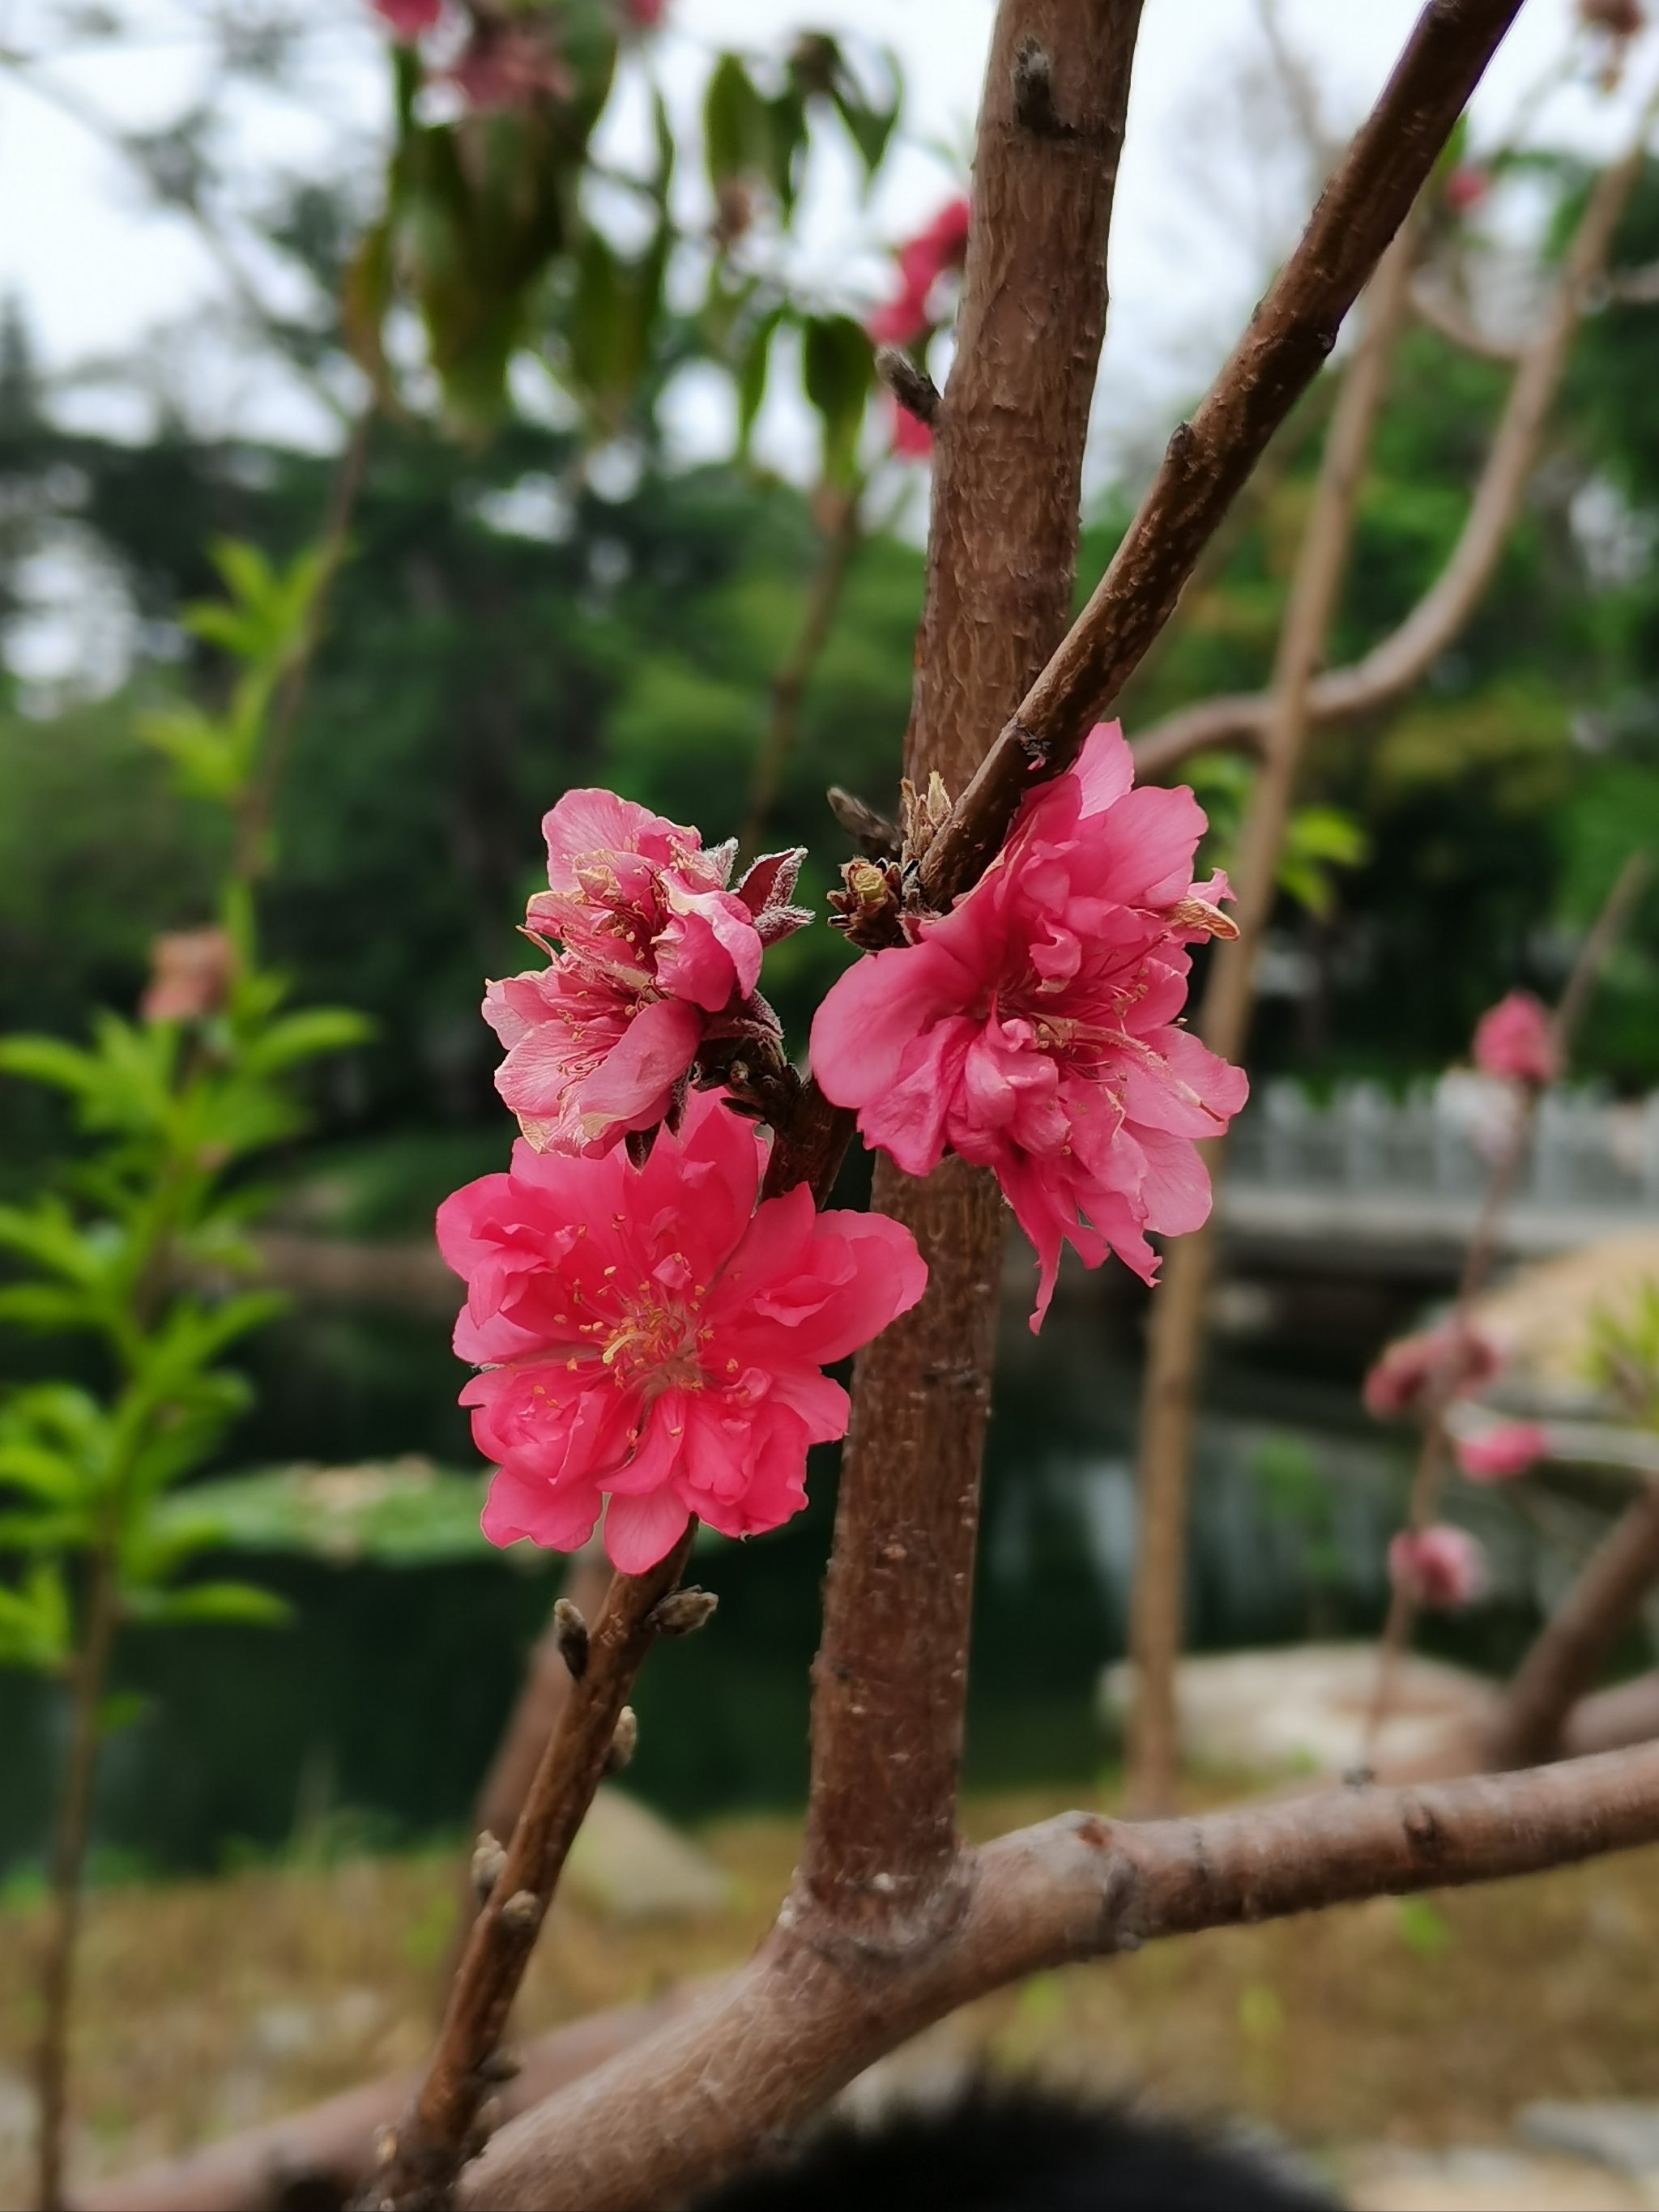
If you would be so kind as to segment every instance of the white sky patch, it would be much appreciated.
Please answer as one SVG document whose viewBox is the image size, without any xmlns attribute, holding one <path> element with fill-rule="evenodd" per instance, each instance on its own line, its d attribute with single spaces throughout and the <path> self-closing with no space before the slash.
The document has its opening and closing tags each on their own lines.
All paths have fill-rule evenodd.
<svg viewBox="0 0 1659 2212">
<path fill-rule="evenodd" d="M 186 216 L 156 205 L 130 163 L 65 109 L 94 108 L 121 133 L 163 131 L 189 112 L 206 85 L 205 58 L 183 0 L 138 0 L 143 41 L 61 56 L 48 66 L 62 105 L 0 73 L 0 288 L 21 298 L 49 374 L 130 356 L 143 333 L 168 325 L 179 398 L 215 426 L 319 446 L 336 438 L 335 417 L 298 377 L 238 362 L 228 334 L 216 339 L 213 307 L 228 298 L 225 272 Z M 1174 418 L 1212 375 L 1305 211 L 1306 189 L 1285 119 L 1265 94 L 1261 0 L 1146 0 L 1113 236 L 1110 325 L 1097 417 L 1097 470 L 1155 449 Z M 907 134 L 872 201 L 864 202 L 860 164 L 826 128 L 790 255 L 791 276 L 825 303 L 862 313 L 891 283 L 887 249 L 927 222 L 963 177 L 993 12 L 991 0 L 673 0 L 652 58 L 684 142 L 677 198 L 690 223 L 707 215 L 694 136 L 709 55 L 725 46 L 776 55 L 796 29 L 817 28 L 896 49 L 907 79 Z M 294 83 L 280 90 L 240 81 L 213 124 L 216 143 L 234 155 L 231 198 L 266 188 L 276 175 L 329 174 L 343 150 L 370 176 L 388 121 L 385 41 L 366 5 L 344 1 L 315 19 Z M 1639 99 L 1659 70 L 1659 40 L 1641 42 L 1621 92 L 1610 99 L 1560 71 L 1575 13 L 1571 0 L 1530 0 L 1475 99 L 1474 143 L 1490 142 L 1544 86 L 1533 131 L 1600 155 L 1623 142 Z M 1380 88 L 1417 14 L 1419 0 L 1370 0 L 1364 9 L 1320 0 L 1279 0 L 1285 39 L 1307 58 L 1334 131 L 1350 129 Z M 667 420 L 678 450 L 696 459 L 729 449 L 732 408 L 717 378 L 687 373 L 672 388 Z M 780 377 L 757 440 L 762 459 L 798 477 L 811 472 L 811 419 Z M 84 374 L 72 404 L 76 421 L 142 435 L 131 402 Z M 628 164 L 641 149 L 647 111 L 637 79 L 605 125 L 606 156 Z M 46 50 L 42 0 L 12 0 L 5 36 L 12 51 Z M 276 271 L 234 221 L 231 242 L 263 291 L 276 297 Z"/>
</svg>

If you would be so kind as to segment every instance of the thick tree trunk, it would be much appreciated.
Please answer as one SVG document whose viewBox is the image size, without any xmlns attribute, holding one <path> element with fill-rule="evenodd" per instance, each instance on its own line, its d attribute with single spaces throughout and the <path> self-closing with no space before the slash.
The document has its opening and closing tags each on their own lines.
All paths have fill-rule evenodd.
<svg viewBox="0 0 1659 2212">
<path fill-rule="evenodd" d="M 957 362 L 938 412 L 927 588 L 905 768 L 920 786 L 936 770 L 957 793 L 1066 630 L 1076 564 L 1081 461 L 1106 312 L 1105 252 L 1140 0 L 1005 0 L 994 37 L 981 118 Z M 981 1468 L 1005 1216 L 989 1177 L 951 1160 L 923 1185 L 880 1164 L 874 1202 L 915 1231 L 932 1272 L 925 1300 L 859 1356 L 815 1687 L 811 1807 L 803 1873 L 807 1893 L 836 1922 L 872 1931 L 913 1927 L 949 1912 Z M 1047 110 L 1031 88 L 1047 80 Z"/>
</svg>

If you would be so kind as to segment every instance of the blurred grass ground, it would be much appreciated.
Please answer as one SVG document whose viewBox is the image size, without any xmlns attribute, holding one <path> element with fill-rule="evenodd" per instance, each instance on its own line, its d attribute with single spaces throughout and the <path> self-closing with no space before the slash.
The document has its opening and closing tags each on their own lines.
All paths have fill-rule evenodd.
<svg viewBox="0 0 1659 2212">
<path fill-rule="evenodd" d="M 1191 2110 L 1255 2118 L 1320 2155 L 1358 2144 L 1420 2148 L 1505 2142 L 1516 2107 L 1540 2098 L 1659 2100 L 1659 1849 L 1504 1885 L 1157 1943 L 1133 1957 L 1043 1976 L 982 2002 L 932 2033 L 926 2060 L 974 2058 Z M 251 1869 L 210 1881 L 109 1887 L 90 1899 L 76 2051 L 77 2169 L 84 2178 L 177 2150 L 418 2061 L 428 2044 L 439 1972 L 455 1914 L 455 1858 L 436 1853 Z M 793 1866 L 798 1832 L 785 1820 L 748 1819 L 709 1826 L 699 1839 L 732 1880 L 726 1907 L 698 1921 L 630 1923 L 562 1901 L 533 1960 L 521 2021 L 533 2030 L 742 1958 L 766 1929 Z M 28 2203 L 27 2084 L 38 1905 L 0 1908 L 0 2206 Z M 1030 1795 L 970 1803 L 969 1830 L 984 1837 L 1064 1808 L 1061 1797 Z"/>
</svg>

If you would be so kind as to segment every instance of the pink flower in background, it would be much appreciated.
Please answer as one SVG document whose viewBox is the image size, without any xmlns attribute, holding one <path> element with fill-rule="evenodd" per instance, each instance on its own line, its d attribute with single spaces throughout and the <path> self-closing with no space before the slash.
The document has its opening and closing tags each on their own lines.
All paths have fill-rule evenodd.
<svg viewBox="0 0 1659 2212">
<path fill-rule="evenodd" d="M 550 889 L 530 900 L 526 929 L 539 943 L 557 939 L 563 947 L 549 967 L 488 984 L 483 1012 L 507 1050 L 495 1078 L 497 1090 L 536 1148 L 574 1152 L 606 1151 L 629 1132 L 652 1128 L 670 1116 L 702 1045 L 710 1035 L 776 1034 L 775 1017 L 755 993 L 764 947 L 811 919 L 788 902 L 802 854 L 798 851 L 765 856 L 730 890 L 732 845 L 705 853 L 699 834 L 601 789 L 568 792 L 544 818 Z"/>
<path fill-rule="evenodd" d="M 1444 196 L 1447 205 L 1455 213 L 1462 214 L 1470 210 L 1485 198 L 1490 188 L 1491 179 L 1486 170 L 1464 163 L 1454 168 L 1445 182 Z"/>
<path fill-rule="evenodd" d="M 892 401 L 892 428 L 891 449 L 901 459 L 924 460 L 930 459 L 934 443 L 932 428 L 912 413 L 896 398 Z"/>
<path fill-rule="evenodd" d="M 1537 1422 L 1515 1421 L 1493 1425 L 1471 1437 L 1458 1438 L 1455 1448 L 1460 1470 L 1471 1480 L 1481 1483 L 1498 1482 L 1519 1475 L 1549 1454 L 1550 1445 L 1547 1431 Z"/>
<path fill-rule="evenodd" d="M 969 202 L 963 197 L 949 203 L 921 234 L 896 252 L 902 288 L 896 298 L 872 313 L 866 325 L 869 336 L 878 343 L 908 347 L 931 328 L 929 301 L 935 284 L 946 270 L 960 269 L 964 261 L 970 216 Z"/>
<path fill-rule="evenodd" d="M 140 1017 L 148 1023 L 198 1021 L 221 1012 L 228 999 L 237 965 L 235 945 L 228 932 L 216 927 L 195 931 L 161 933 L 151 944 L 152 975 L 140 1002 Z"/>
<path fill-rule="evenodd" d="M 372 0 L 373 9 L 386 23 L 399 43 L 411 44 L 435 26 L 442 12 L 442 0 Z"/>
<path fill-rule="evenodd" d="M 659 27 L 665 10 L 665 0 L 623 0 L 623 15 L 632 27 L 644 31 Z"/>
<path fill-rule="evenodd" d="M 1480 1387 L 1498 1374 L 1502 1357 L 1490 1340 L 1475 1329 L 1449 1324 L 1402 1338 L 1386 1346 L 1365 1377 L 1362 1395 L 1366 1411 L 1378 1419 L 1422 1417 L 1437 1397 L 1443 1404 Z"/>
<path fill-rule="evenodd" d="M 831 1101 L 857 1109 L 860 1133 L 908 1173 L 925 1176 L 949 1150 L 993 1170 L 1040 1258 L 1039 1291 L 1030 1325 L 1038 1329 L 1052 1295 L 1062 1244 L 1069 1242 L 1091 1267 L 1114 1250 L 1148 1282 L 1158 1263 L 1144 1232 L 1182 1233 L 1201 1225 L 1210 1208 L 1210 1182 L 1193 1139 L 1219 1134 L 1246 1097 L 1247 1079 L 1177 1024 L 1187 992 L 1190 942 L 1231 929 L 1212 902 L 1228 894 L 1224 878 L 1195 885 L 1192 861 L 1206 819 L 1188 790 L 1133 789 L 1130 752 L 1115 724 L 1094 730 L 1073 769 L 1028 796 L 1002 854 L 949 914 L 921 921 L 916 944 L 867 956 L 841 977 L 820 1007 L 812 1029 L 812 1066 Z"/>
<path fill-rule="evenodd" d="M 438 1210 L 438 1243 L 469 1292 L 453 1337 L 458 1355 L 483 1369 L 464 1389 L 478 1449 L 498 1466 L 483 1519 L 489 1540 L 573 1550 L 588 1539 L 606 1495 L 605 1547 L 617 1567 L 638 1573 L 664 1557 L 694 1514 L 732 1537 L 775 1528 L 802 1506 L 807 1447 L 845 1434 L 848 1394 L 820 1370 L 866 1343 L 921 1297 L 927 1275 L 909 1231 L 879 1214 L 815 1211 L 806 1185 L 755 1206 L 767 1152 L 755 1130 L 708 1092 L 692 1099 L 679 1135 L 662 1137 L 641 1169 L 619 1156 L 568 1159 L 515 1146 L 511 1170 L 466 1185 Z"/>
<path fill-rule="evenodd" d="M 1418 1530 L 1404 1530 L 1396 1534 L 1389 1547 L 1389 1569 L 1393 1585 L 1416 1605 L 1434 1609 L 1465 1605 L 1480 1594 L 1486 1585 L 1486 1556 L 1476 1539 L 1462 1529 L 1448 1524 L 1437 1524 Z"/>
<path fill-rule="evenodd" d="M 1475 1065 L 1487 1074 L 1544 1085 L 1554 1079 L 1559 1072 L 1559 1054 L 1549 1012 L 1533 994 L 1522 991 L 1514 991 L 1481 1016 L 1473 1040 Z"/>
<path fill-rule="evenodd" d="M 526 109 L 543 100 L 568 100 L 574 88 L 568 69 L 550 42 L 550 32 L 529 23 L 476 20 L 470 40 L 447 72 L 450 79 L 474 112 L 508 112 Z"/>
</svg>

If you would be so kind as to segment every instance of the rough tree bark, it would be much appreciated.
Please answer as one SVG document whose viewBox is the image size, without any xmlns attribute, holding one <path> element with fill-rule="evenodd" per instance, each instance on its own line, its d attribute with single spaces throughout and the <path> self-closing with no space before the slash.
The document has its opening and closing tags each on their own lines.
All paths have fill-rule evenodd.
<svg viewBox="0 0 1659 2212">
<path fill-rule="evenodd" d="M 1340 593 L 1362 480 L 1404 312 L 1414 248 L 1413 227 L 1407 225 L 1382 258 L 1370 289 L 1364 333 L 1339 395 L 1291 588 L 1277 654 L 1272 720 L 1245 820 L 1234 884 L 1238 939 L 1215 945 L 1197 1028 L 1209 1048 L 1231 1061 L 1243 1058 L 1254 1005 L 1257 957 L 1276 889 L 1279 866 L 1310 725 L 1308 698 Z M 1167 1247 L 1153 1307 L 1140 1419 L 1138 1537 L 1130 1636 L 1135 1680 L 1130 1731 L 1129 1788 L 1131 1808 L 1141 1816 L 1169 1811 L 1174 1800 L 1179 1759 L 1176 1677 L 1182 1640 L 1190 1436 L 1214 1249 L 1213 1223 Z M 1218 1180 L 1224 1164 L 1224 1139 L 1206 1146 L 1212 1179 Z"/>
<path fill-rule="evenodd" d="M 1106 311 L 1105 252 L 1140 0 L 1005 0 L 993 40 L 978 146 L 957 362 L 938 410 L 927 591 L 904 770 L 921 787 L 937 770 L 954 792 L 969 780 L 985 745 L 1064 635 L 1074 576 L 1082 455 Z M 981 1455 L 1006 1217 L 990 1176 L 952 1160 L 921 1184 L 879 1163 L 873 1203 L 914 1229 L 931 1272 L 925 1299 L 859 1356 L 814 1692 L 812 1803 L 802 1871 L 807 1894 L 836 1923 L 878 1932 L 952 1910 L 951 1876 Z M 1034 127 L 1025 86 L 1046 76 L 1059 126 Z"/>
</svg>

